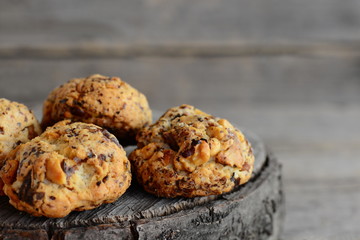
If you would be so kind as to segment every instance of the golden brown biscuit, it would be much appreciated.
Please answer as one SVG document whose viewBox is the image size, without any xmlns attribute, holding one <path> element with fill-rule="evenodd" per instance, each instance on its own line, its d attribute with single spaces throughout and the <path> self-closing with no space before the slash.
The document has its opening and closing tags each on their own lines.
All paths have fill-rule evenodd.
<svg viewBox="0 0 360 240">
<path fill-rule="evenodd" d="M 60 122 L 49 128 L 41 135 L 24 144 L 20 145 L 8 155 L 6 163 L 0 172 L 0 176 L 5 183 L 4 192 L 10 199 L 10 203 L 19 210 L 27 212 L 35 216 L 64 217 L 72 211 L 79 211 L 92 209 L 104 203 L 110 203 L 118 199 L 126 190 L 129 186 L 131 181 L 130 163 L 127 158 L 125 152 L 115 137 L 106 130 L 92 124 L 80 123 L 72 123 L 68 120 Z"/>
<path fill-rule="evenodd" d="M 26 142 L 42 133 L 38 122 L 34 115 L 25 105 L 2 98 L 0 98 L 0 169 L 4 164 L 5 158 L 9 152 L 17 146 Z M 2 189 L 3 183 L 0 178 L 0 195 L 3 195 Z"/>
<path fill-rule="evenodd" d="M 53 90 L 49 95 L 43 106 L 43 119 L 41 124 L 43 128 L 50 126 L 59 121 L 65 119 L 70 119 L 88 123 L 92 123 L 107 129 L 116 136 L 122 145 L 134 144 L 136 133 L 143 127 L 151 123 L 152 115 L 146 97 L 128 84 L 117 77 L 108 77 L 96 74 L 85 78 L 81 78 L 73 79 Z"/>
<path fill-rule="evenodd" d="M 136 174 L 139 183 L 150 193 L 163 197 L 193 197 L 220 194 L 231 191 L 235 187 L 248 181 L 253 170 L 254 156 L 250 145 L 242 133 L 231 125 L 227 120 L 214 117 L 188 105 L 184 105 L 169 109 L 156 123 L 140 131 L 137 136 L 138 148 L 131 153 L 129 158 L 133 165 L 133 169 Z"/>
</svg>

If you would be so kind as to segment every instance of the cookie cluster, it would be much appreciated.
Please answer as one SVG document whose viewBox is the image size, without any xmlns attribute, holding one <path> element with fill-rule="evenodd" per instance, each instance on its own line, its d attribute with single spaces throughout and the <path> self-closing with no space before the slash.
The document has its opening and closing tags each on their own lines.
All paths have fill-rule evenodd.
<svg viewBox="0 0 360 240">
<path fill-rule="evenodd" d="M 34 115 L 23 105 L 3 99 L 0 102 L 0 194 L 6 194 L 10 199 L 10 203 L 16 208 L 36 216 L 57 217 L 64 217 L 72 211 L 81 211 L 95 208 L 101 204 L 113 202 L 119 198 L 128 188 L 131 182 L 131 171 L 130 163 L 122 146 L 134 143 L 137 132 L 151 123 L 152 114 L 145 96 L 127 83 L 116 77 L 108 77 L 96 74 L 85 78 L 73 79 L 53 90 L 44 102 L 41 126 L 44 131 L 42 135 L 40 126 Z"/>
<path fill-rule="evenodd" d="M 85 78 L 73 79 L 53 90 L 43 104 L 43 117 L 40 125 L 32 112 L 21 104 L 0 98 L 0 193 L 8 196 L 12 205 L 16 208 L 36 216 L 63 217 L 71 212 L 92 209 L 102 204 L 116 201 L 130 186 L 132 176 L 131 169 L 139 183 L 148 192 L 160 197 L 191 197 L 223 194 L 248 181 L 253 173 L 254 157 L 250 144 L 242 133 L 226 120 L 209 115 L 190 105 L 183 105 L 169 109 L 152 125 L 152 113 L 145 96 L 127 83 L 116 77 L 108 77 L 96 74 Z M 137 144 L 137 148 L 127 157 L 123 146 Z"/>
</svg>

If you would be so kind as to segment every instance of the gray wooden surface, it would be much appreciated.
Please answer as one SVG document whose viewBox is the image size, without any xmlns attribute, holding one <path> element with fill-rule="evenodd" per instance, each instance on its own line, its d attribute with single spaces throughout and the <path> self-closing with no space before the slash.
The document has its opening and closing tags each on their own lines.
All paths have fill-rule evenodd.
<svg viewBox="0 0 360 240">
<path fill-rule="evenodd" d="M 360 137 L 360 2 L 356 0 L 289 0 L 227 0 L 223 1 L 207 0 L 183 1 L 144 0 L 103 2 L 82 0 L 76 1 L 12 1 L 0 1 L 0 96 L 19 101 L 33 107 L 43 100 L 52 88 L 73 77 L 80 77 L 95 73 L 119 76 L 146 94 L 152 108 L 162 111 L 170 107 L 184 103 L 192 104 L 210 113 L 227 118 L 233 122 L 260 135 L 282 162 L 286 193 L 287 211 L 283 239 L 297 240 L 308 239 L 357 239 L 360 234 Z"/>
</svg>

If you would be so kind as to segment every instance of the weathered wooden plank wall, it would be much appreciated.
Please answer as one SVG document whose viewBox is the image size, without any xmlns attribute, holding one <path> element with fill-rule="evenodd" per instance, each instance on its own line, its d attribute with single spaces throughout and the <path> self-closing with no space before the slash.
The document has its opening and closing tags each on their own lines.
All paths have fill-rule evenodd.
<svg viewBox="0 0 360 240">
<path fill-rule="evenodd" d="M 283 239 L 353 239 L 360 234 L 358 227 L 360 207 L 360 129 L 359 125 L 360 113 L 360 2 L 355 0 L 305 0 L 301 1 L 269 0 L 238 1 L 234 0 L 217 1 L 213 0 L 181 1 L 146 0 L 124 1 L 39 1 L 5 1 L 0 2 L 0 96 L 26 103 L 33 107 L 38 105 L 52 88 L 73 77 L 80 77 L 95 73 L 118 75 L 146 94 L 152 107 L 161 111 L 182 103 L 193 104 L 208 112 L 225 117 L 238 124 L 259 134 L 274 151 L 284 165 L 284 172 L 287 201 L 287 216 Z"/>
<path fill-rule="evenodd" d="M 1 32 L 1 45 L 14 47 L 23 46 L 37 47 L 52 46 L 79 46 L 86 43 L 102 46 L 146 44 L 151 45 L 174 44 L 178 45 L 216 43 L 221 45 L 250 43 L 269 44 L 275 42 L 292 44 L 297 43 L 341 41 L 357 41 L 360 36 L 359 26 L 360 22 L 359 10 L 360 4 L 357 0 L 305 0 L 301 1 L 291 0 L 286 1 L 282 0 L 227 0 L 223 1 L 211 0 L 189 0 L 177 1 L 149 0 L 117 1 L 113 0 L 104 2 L 95 0 L 82 0 L 74 1 L 68 0 L 58 1 L 54 0 L 14 1 L 4 0 L 1 4 L 0 14 Z"/>
</svg>

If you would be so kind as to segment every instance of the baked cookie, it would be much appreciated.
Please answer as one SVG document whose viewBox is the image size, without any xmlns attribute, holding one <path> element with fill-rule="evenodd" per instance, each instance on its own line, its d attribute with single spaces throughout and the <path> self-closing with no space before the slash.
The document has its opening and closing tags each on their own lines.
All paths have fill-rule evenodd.
<svg viewBox="0 0 360 240">
<path fill-rule="evenodd" d="M 169 109 L 156 123 L 141 130 L 137 136 L 138 148 L 131 153 L 129 157 L 138 181 L 146 191 L 161 197 L 191 197 L 213 195 L 229 192 L 237 186 L 246 182 L 250 179 L 253 170 L 254 158 L 250 144 L 241 132 L 232 126 L 227 120 L 214 117 L 188 105 L 184 105 Z"/>
<path fill-rule="evenodd" d="M 96 74 L 85 78 L 81 78 L 73 79 L 53 90 L 49 95 L 43 106 L 43 117 L 41 125 L 44 129 L 63 119 L 69 119 L 88 123 L 92 123 L 107 129 L 116 136 L 122 145 L 135 144 L 135 137 L 137 132 L 143 127 L 151 123 L 152 118 L 152 114 L 145 96 L 118 77 L 108 77 Z"/>
<path fill-rule="evenodd" d="M 17 146 L 26 142 L 42 133 L 38 122 L 34 115 L 25 105 L 2 98 L 0 98 L 0 169 L 4 164 L 5 158 L 9 152 Z M 3 183 L 0 178 L 0 195 L 3 195 L 2 189 Z"/>
<path fill-rule="evenodd" d="M 106 130 L 95 125 L 77 122 L 72 124 L 69 120 L 64 120 L 47 129 L 43 134 L 26 143 L 19 146 L 10 153 L 4 166 L 0 172 L 0 176 L 5 183 L 4 192 L 10 199 L 10 203 L 19 210 L 27 212 L 35 216 L 57 217 L 64 217 L 74 210 L 79 211 L 92 209 L 104 203 L 111 203 L 118 199 L 126 190 L 129 186 L 131 181 L 131 168 L 125 152 L 115 137 Z"/>
</svg>

